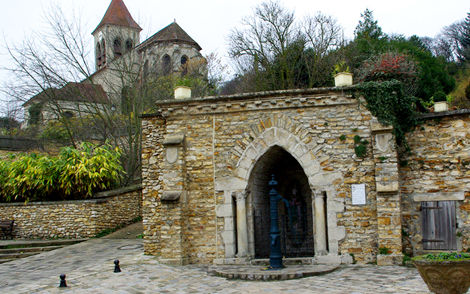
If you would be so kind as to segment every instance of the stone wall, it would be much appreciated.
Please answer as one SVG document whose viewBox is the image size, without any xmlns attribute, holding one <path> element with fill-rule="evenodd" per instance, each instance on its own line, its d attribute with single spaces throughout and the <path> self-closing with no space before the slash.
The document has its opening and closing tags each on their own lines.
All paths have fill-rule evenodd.
<svg viewBox="0 0 470 294">
<path fill-rule="evenodd" d="M 417 127 L 415 131 L 408 134 L 407 139 L 412 152 L 401 156 L 400 180 L 402 199 L 402 213 L 404 236 L 404 250 L 409 254 L 422 252 L 422 234 L 421 201 L 443 201 L 447 200 L 456 201 L 457 233 L 457 245 L 459 250 L 469 250 L 470 246 L 470 111 L 457 111 L 453 112 L 431 114 L 426 117 L 424 123 Z"/>
<path fill-rule="evenodd" d="M 165 130 L 163 128 L 164 120 L 159 117 L 157 118 L 147 118 L 142 121 L 142 167 L 143 205 L 142 210 L 144 234 L 144 248 L 146 254 L 155 255 L 159 256 L 165 243 L 161 242 L 161 228 L 166 225 L 165 215 L 162 214 L 160 196 L 161 198 L 161 184 L 162 176 L 159 172 L 159 166 L 164 160 L 163 148 L 162 144 Z"/>
<path fill-rule="evenodd" d="M 0 219 L 4 220 L 9 219 L 15 221 L 13 233 L 15 238 L 25 238 L 29 239 L 40 238 L 85 238 L 92 237 L 103 230 L 130 223 L 134 219 L 141 216 L 142 200 L 142 195 L 140 185 L 99 193 L 92 199 L 71 201 L 17 203 L 0 204 Z"/>
<path fill-rule="evenodd" d="M 317 262 L 351 262 L 351 253 L 359 263 L 376 262 L 379 246 L 389 247 L 394 257 L 401 254 L 400 206 L 398 192 L 397 158 L 391 129 L 372 130 L 373 117 L 357 100 L 339 89 L 311 89 L 268 92 L 163 102 L 158 105 L 161 112 L 157 115 L 145 115 L 143 122 L 143 162 L 145 253 L 157 255 L 164 263 L 197 263 L 224 262 L 242 257 L 235 249 L 235 243 L 247 238 L 247 258 L 254 257 L 253 216 L 252 204 L 257 202 L 255 193 L 250 193 L 251 173 L 260 158 L 274 147 L 280 147 L 294 157 L 304 171 L 312 192 L 312 206 L 326 205 L 325 219 L 314 220 L 314 236 L 325 230 L 315 243 Z M 246 236 L 235 234 L 235 228 L 241 225 L 235 219 L 234 195 L 237 201 L 246 201 Z M 350 184 L 365 184 L 367 202 L 363 205 L 352 205 Z M 356 157 L 354 136 L 367 140 L 365 158 Z M 378 140 L 387 145 L 378 151 L 372 148 Z M 387 140 L 377 139 L 384 134 Z M 376 222 L 379 213 L 381 223 Z"/>
</svg>

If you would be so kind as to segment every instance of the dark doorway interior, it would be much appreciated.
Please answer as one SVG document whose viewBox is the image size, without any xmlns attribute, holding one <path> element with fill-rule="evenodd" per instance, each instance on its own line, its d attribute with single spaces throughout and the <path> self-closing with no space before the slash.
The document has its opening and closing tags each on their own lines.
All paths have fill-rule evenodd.
<svg viewBox="0 0 470 294">
<path fill-rule="evenodd" d="M 279 202 L 279 225 L 281 232 L 281 246 L 284 257 L 305 257 L 314 255 L 314 250 L 311 190 L 308 183 L 308 180 L 302 168 L 295 158 L 279 146 L 274 146 L 267 151 L 258 161 L 252 171 L 249 183 L 249 190 L 251 191 L 253 202 L 253 217 L 255 244 L 255 258 L 268 258 L 270 249 L 269 242 L 270 219 L 269 208 L 269 190 L 268 183 L 273 173 L 278 183 L 278 192 L 287 200 Z"/>
</svg>

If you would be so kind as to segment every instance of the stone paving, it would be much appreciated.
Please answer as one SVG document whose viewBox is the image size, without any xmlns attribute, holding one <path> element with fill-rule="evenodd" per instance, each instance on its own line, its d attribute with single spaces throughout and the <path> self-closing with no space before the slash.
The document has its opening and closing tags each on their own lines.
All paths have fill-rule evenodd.
<svg viewBox="0 0 470 294">
<path fill-rule="evenodd" d="M 324 275 L 292 280 L 268 282 L 229 280 L 211 275 L 207 273 L 207 266 L 197 266 L 193 265 L 178 267 L 159 264 L 153 256 L 145 256 L 142 252 L 142 240 L 95 239 L 0 265 L 0 293 L 7 293 L 170 293 L 352 293 L 430 293 L 414 268 L 394 266 L 381 267 L 370 265 L 364 266 L 354 265 L 344 266 L 334 272 Z M 68 288 L 58 289 L 60 273 L 66 273 Z M 122 273 L 113 273 L 113 259 L 121 260 Z"/>
</svg>

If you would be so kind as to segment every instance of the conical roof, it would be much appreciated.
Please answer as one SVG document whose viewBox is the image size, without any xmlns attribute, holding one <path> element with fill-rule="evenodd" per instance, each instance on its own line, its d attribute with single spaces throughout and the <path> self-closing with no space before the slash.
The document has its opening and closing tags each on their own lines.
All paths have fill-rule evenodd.
<svg viewBox="0 0 470 294">
<path fill-rule="evenodd" d="M 103 18 L 92 34 L 93 34 L 101 27 L 107 24 L 133 28 L 141 31 L 142 29 L 134 20 L 128 10 L 123 1 L 124 0 L 112 0 Z"/>
<path fill-rule="evenodd" d="M 197 42 L 192 39 L 176 22 L 171 23 L 171 24 L 159 31 L 139 45 L 139 48 L 143 48 L 155 42 L 174 42 L 179 43 L 177 42 L 186 43 L 195 46 L 198 50 L 202 49 Z"/>
</svg>

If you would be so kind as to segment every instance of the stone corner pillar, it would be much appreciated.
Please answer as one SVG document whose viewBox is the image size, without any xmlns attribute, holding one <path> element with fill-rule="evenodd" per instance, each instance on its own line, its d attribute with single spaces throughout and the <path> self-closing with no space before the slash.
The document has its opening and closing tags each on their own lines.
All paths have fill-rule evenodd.
<svg viewBox="0 0 470 294">
<path fill-rule="evenodd" d="M 378 242 L 377 254 L 380 247 L 388 250 L 389 254 L 378 254 L 377 261 L 378 265 L 402 264 L 402 248 L 401 199 L 399 188 L 398 158 L 395 140 L 395 137 L 392 132 L 394 130 L 389 126 L 385 126 L 375 121 L 371 121 L 371 127 L 373 138 L 373 154 L 375 165 L 375 177 L 377 197 L 377 230 Z"/>
<path fill-rule="evenodd" d="M 159 217 L 158 221 L 160 229 L 160 255 L 159 260 L 161 263 L 175 265 L 183 265 L 188 263 L 186 232 L 187 217 L 185 212 L 187 203 L 187 192 L 185 188 L 185 157 L 184 134 L 167 134 L 163 140 L 163 151 L 164 159 L 161 164 L 162 186 L 159 192 L 159 198 L 160 204 L 157 208 Z"/>
</svg>

